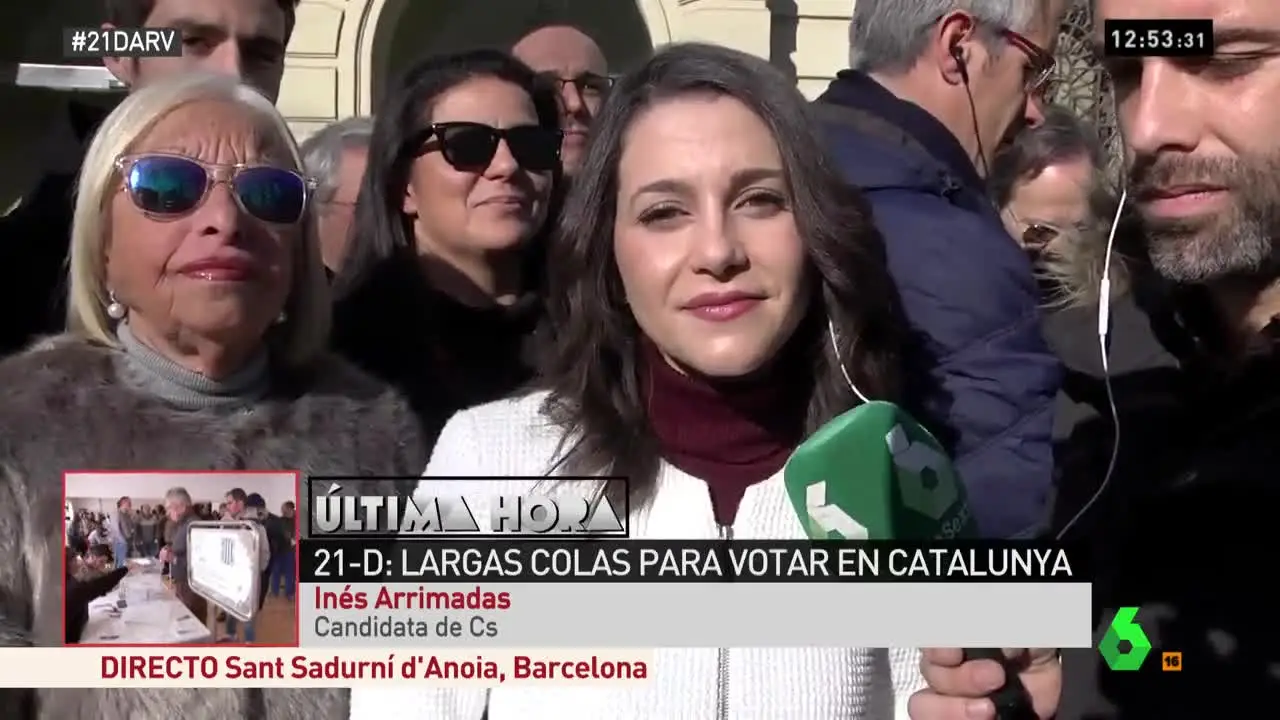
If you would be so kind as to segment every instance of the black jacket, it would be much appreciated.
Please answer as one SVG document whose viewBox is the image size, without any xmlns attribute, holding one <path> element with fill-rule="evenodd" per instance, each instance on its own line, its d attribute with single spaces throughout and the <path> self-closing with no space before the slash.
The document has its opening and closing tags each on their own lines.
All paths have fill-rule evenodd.
<svg viewBox="0 0 1280 720">
<path fill-rule="evenodd" d="M 111 571 L 99 577 L 84 581 L 75 578 L 68 574 L 66 578 L 65 615 L 65 643 L 70 644 L 78 643 L 89 619 L 88 606 L 93 601 L 114 589 L 130 571 L 126 566 Z"/>
<path fill-rule="evenodd" d="M 1083 543 L 1090 553 L 1094 585 L 1096 646 L 1119 607 L 1141 607 L 1137 618 L 1153 647 L 1140 671 L 1111 671 L 1095 648 L 1063 652 L 1065 687 L 1058 720 L 1186 720 L 1217 717 L 1260 717 L 1280 693 L 1280 627 L 1263 587 L 1270 579 L 1269 550 L 1276 545 L 1271 524 L 1280 501 L 1280 345 L 1231 373 L 1204 360 L 1220 354 L 1199 335 L 1181 346 L 1196 352 L 1178 354 L 1180 370 L 1175 381 L 1164 387 L 1171 395 L 1153 405 L 1161 410 L 1121 417 L 1122 460 L 1103 496 L 1067 536 Z M 1162 652 L 1181 652 L 1181 672 L 1162 671 Z M 1072 512 L 1058 512 L 1058 527 Z"/>
<path fill-rule="evenodd" d="M 58 333 L 65 328 L 66 262 L 69 248 L 75 178 L 70 175 L 58 174 L 46 176 L 31 195 L 10 214 L 0 219 L 0 265 L 6 274 L 5 281 L 0 283 L 0 306 L 8 308 L 0 319 L 0 356 L 21 350 L 36 337 Z"/>
<path fill-rule="evenodd" d="M 382 261 L 364 282 L 336 303 L 334 315 L 334 349 L 369 373 L 396 387 L 408 400 L 432 445 L 449 418 L 457 411 L 510 396 L 532 379 L 533 337 L 541 316 L 542 305 L 534 294 L 509 307 L 476 308 L 465 306 L 429 286 L 418 270 L 416 258 L 400 255 Z"/>
<path fill-rule="evenodd" d="M 74 174 L 52 173 L 42 179 L 32 193 L 7 215 L 0 217 L 0 267 L 5 274 L 0 286 L 0 306 L 6 309 L 0 316 L 0 355 L 6 355 L 22 349 L 37 337 L 59 333 L 65 328 L 67 259 L 70 243 L 76 178 Z M 74 102 L 69 106 L 70 120 L 75 136 L 84 146 L 108 113 L 106 109 Z"/>
<path fill-rule="evenodd" d="M 271 555 L 275 558 L 282 557 L 290 551 L 294 528 L 291 522 L 275 514 L 268 514 L 263 523 L 269 539 Z"/>
<path fill-rule="evenodd" d="M 1114 420 L 1101 358 L 1097 304 L 1048 310 L 1044 322 L 1045 337 L 1065 367 L 1064 382 L 1056 400 L 1054 424 L 1055 488 L 1051 525 L 1060 529 L 1093 497 L 1106 474 L 1115 445 Z M 1177 336 L 1182 332 L 1174 323 L 1164 288 L 1145 276 L 1135 282 L 1134 292 L 1116 297 L 1110 305 L 1108 349 L 1110 384 L 1123 434 L 1118 466 L 1145 465 L 1149 448 L 1164 440 L 1163 424 L 1181 405 L 1182 373 L 1177 355 L 1187 350 Z M 1091 522 L 1093 513 L 1080 517 L 1080 524 Z M 1121 474 L 1133 475 L 1128 469 Z"/>
</svg>

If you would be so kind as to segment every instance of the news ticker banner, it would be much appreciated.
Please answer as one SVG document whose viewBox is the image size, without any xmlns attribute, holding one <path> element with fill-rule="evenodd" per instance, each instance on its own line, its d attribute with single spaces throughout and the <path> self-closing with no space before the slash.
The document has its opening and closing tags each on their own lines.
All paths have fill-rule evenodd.
<svg viewBox="0 0 1280 720">
<path fill-rule="evenodd" d="M 1091 588 L 1077 558 L 1062 547 L 1029 543 L 933 543 L 766 541 L 647 541 L 421 540 L 316 539 L 300 541 L 299 638 L 304 647 L 702 647 L 1091 647 L 1093 640 Z"/>
<path fill-rule="evenodd" d="M 1061 547 L 1026 543 L 947 543 L 943 544 L 720 541 L 631 541 L 625 478 L 426 478 L 388 483 L 386 478 L 324 477 L 306 482 L 311 507 L 300 546 L 300 640 L 304 645 L 509 647 L 513 644 L 554 647 L 755 646 L 1025 646 L 1088 647 L 1091 643 L 1091 590 L 1082 558 Z M 388 484 L 416 487 L 411 496 L 386 494 Z M 625 608 L 629 623 L 612 621 Z"/>
<path fill-rule="evenodd" d="M 483 651 L 428 648 L 349 648 L 340 651 L 304 648 L 137 646 L 110 648 L 97 646 L 80 648 L 0 648 L 0 688 L 207 688 L 230 687 L 277 688 L 329 688 L 367 686 L 410 686 L 491 687 L 504 684 L 632 686 L 648 681 L 656 667 L 652 649 L 487 649 Z"/>
</svg>

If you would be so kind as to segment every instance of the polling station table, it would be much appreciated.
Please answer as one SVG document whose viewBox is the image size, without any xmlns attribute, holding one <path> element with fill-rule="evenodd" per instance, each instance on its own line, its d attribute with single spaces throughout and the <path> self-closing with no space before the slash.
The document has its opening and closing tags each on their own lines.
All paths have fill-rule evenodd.
<svg viewBox="0 0 1280 720">
<path fill-rule="evenodd" d="M 158 564 L 137 568 L 122 580 L 113 591 L 91 602 L 88 608 L 89 619 L 79 642 L 85 644 L 174 644 L 209 643 L 213 641 L 213 635 L 204 622 L 198 620 L 164 583 Z"/>
</svg>

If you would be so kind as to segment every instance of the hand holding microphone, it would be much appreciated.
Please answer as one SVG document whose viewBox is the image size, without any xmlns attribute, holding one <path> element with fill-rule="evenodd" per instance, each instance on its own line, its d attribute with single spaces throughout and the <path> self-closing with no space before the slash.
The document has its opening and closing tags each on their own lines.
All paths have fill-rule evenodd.
<svg viewBox="0 0 1280 720">
<path fill-rule="evenodd" d="M 909 716 L 918 720 L 996 720 L 1005 718 L 989 695 L 1007 686 L 1009 669 L 1017 670 L 1015 677 L 1025 689 L 1033 706 L 1024 710 L 1030 720 L 1046 720 L 1056 713 L 1062 687 L 1062 670 L 1054 649 L 1024 649 L 1003 651 L 1004 663 L 969 658 L 969 652 L 956 649 L 924 649 L 922 661 L 922 671 L 929 688 L 912 696 L 909 706 Z"/>
<path fill-rule="evenodd" d="M 793 453 L 783 473 L 789 497 L 811 540 L 943 540 L 975 538 L 977 534 L 963 486 L 937 440 L 898 407 L 886 402 L 865 402 L 822 427 Z M 925 650 L 921 669 L 930 688 L 914 695 L 910 704 L 910 717 L 920 720 L 978 717 L 994 720 L 1043 720 L 1037 711 L 1057 704 L 1062 678 L 1055 656 L 1046 660 L 1042 651 L 1024 651 L 1040 674 L 1027 677 L 1039 684 L 1023 686 L 1025 672 L 1003 658 L 998 650 Z M 970 703 L 979 703 L 986 715 L 965 715 Z"/>
</svg>

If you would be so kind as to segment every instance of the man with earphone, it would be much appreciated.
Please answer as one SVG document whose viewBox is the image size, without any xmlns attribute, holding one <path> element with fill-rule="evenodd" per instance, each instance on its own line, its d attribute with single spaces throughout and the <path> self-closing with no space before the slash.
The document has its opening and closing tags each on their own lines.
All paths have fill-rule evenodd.
<svg viewBox="0 0 1280 720">
<path fill-rule="evenodd" d="M 981 532 L 988 537 L 1021 537 L 1035 532 L 1044 515 L 1053 477 L 1052 412 L 1061 379 L 1061 366 L 1042 336 L 1038 292 L 1029 260 L 1010 241 L 983 181 L 992 152 L 1017 128 L 1039 119 L 1038 95 L 1054 67 L 1052 51 L 1066 0 L 997 0 L 981 3 L 959 0 L 857 0 L 850 25 L 850 69 L 840 73 L 814 105 L 834 162 L 847 180 L 862 190 L 884 239 L 891 270 L 918 343 L 908 361 L 906 397 L 912 413 L 937 434 L 954 457 Z"/>
<path fill-rule="evenodd" d="M 1168 284 L 1180 336 L 1165 340 L 1179 360 L 1176 405 L 1157 417 L 1117 413 L 1118 454 L 1125 458 L 1108 470 L 1101 489 L 1072 521 L 1072 538 L 1089 544 L 1098 639 L 1112 627 L 1151 646 L 1147 653 L 1129 643 L 1117 648 L 1129 661 L 1108 660 L 1096 649 L 1065 649 L 1062 654 L 1063 687 L 1056 720 L 1193 719 L 1270 716 L 1280 695 L 1280 620 L 1266 591 L 1272 565 L 1257 562 L 1277 549 L 1276 520 L 1280 497 L 1280 133 L 1280 3 L 1275 0 L 1093 0 L 1097 43 L 1114 90 L 1117 119 L 1126 154 L 1124 203 L 1139 225 L 1149 271 Z M 1201 22 L 1205 51 L 1181 57 L 1159 52 L 1106 52 L 1117 20 L 1146 28 L 1155 36 Z M 1108 340 L 1120 332 L 1103 302 L 1097 327 L 1103 359 L 1110 354 Z M 1139 384 L 1132 376 L 1109 376 L 1109 395 Z"/>
</svg>

